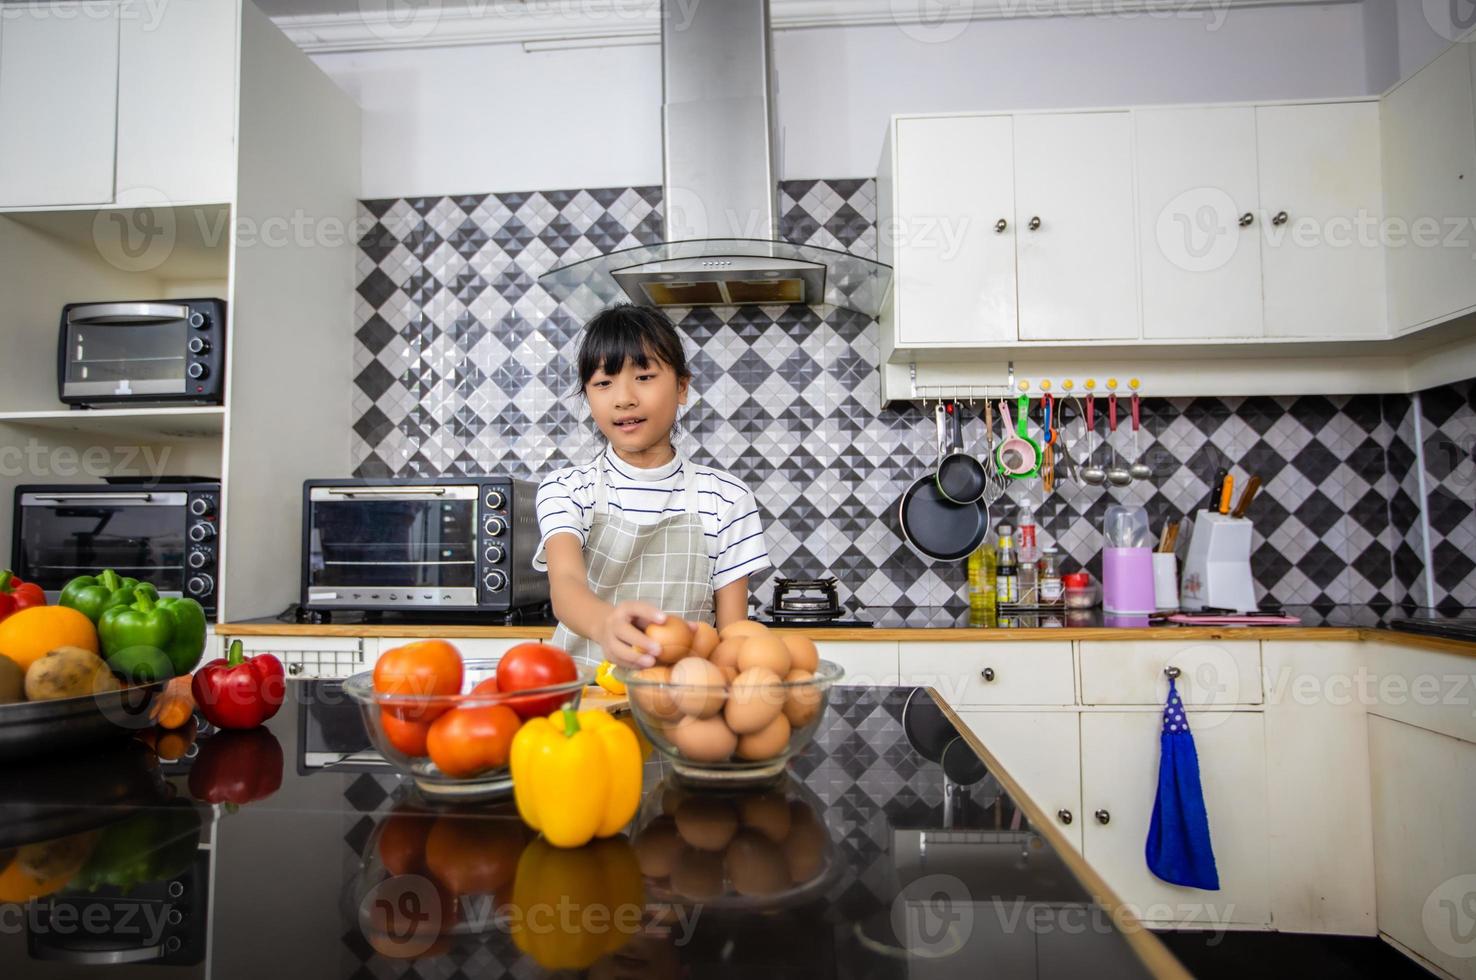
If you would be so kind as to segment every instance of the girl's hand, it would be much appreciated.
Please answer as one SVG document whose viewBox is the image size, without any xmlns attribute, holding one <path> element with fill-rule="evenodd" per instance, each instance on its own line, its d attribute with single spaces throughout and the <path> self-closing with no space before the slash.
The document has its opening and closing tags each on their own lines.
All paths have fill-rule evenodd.
<svg viewBox="0 0 1476 980">
<path fill-rule="evenodd" d="M 655 656 L 660 650 L 660 646 L 643 632 L 646 625 L 666 622 L 667 616 L 663 611 L 647 603 L 632 601 L 616 604 L 605 622 L 600 636 L 596 638 L 603 649 L 605 657 L 614 664 L 638 669 L 655 665 Z"/>
</svg>

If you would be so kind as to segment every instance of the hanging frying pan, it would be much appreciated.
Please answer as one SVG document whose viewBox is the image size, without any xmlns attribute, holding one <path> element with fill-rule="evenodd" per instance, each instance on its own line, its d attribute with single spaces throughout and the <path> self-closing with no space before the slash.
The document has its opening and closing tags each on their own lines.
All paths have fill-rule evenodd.
<svg viewBox="0 0 1476 980">
<path fill-rule="evenodd" d="M 951 502 L 959 504 L 971 504 L 983 497 L 987 482 L 984 465 L 977 457 L 963 451 L 961 412 L 957 403 L 951 402 L 946 406 L 947 442 L 947 451 L 939 463 L 936 480 L 940 493 Z"/>
<path fill-rule="evenodd" d="M 966 558 L 984 541 L 989 529 L 989 511 L 982 499 L 968 504 L 958 504 L 947 499 L 940 491 L 935 473 L 928 473 L 914 482 L 901 497 L 897 506 L 898 521 L 904 539 L 921 554 L 939 561 L 952 561 Z M 943 428 L 943 414 L 940 410 L 937 414 L 938 457 L 942 458 L 945 435 Z"/>
</svg>

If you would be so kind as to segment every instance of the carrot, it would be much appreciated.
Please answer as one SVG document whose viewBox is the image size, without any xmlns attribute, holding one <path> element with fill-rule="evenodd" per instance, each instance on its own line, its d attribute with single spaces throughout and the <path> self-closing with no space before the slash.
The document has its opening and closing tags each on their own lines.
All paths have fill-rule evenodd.
<svg viewBox="0 0 1476 980">
<path fill-rule="evenodd" d="M 193 716 L 195 704 L 191 690 L 191 678 L 188 674 L 171 679 L 155 701 L 150 710 L 150 717 L 161 729 L 177 729 L 183 727 Z"/>
</svg>

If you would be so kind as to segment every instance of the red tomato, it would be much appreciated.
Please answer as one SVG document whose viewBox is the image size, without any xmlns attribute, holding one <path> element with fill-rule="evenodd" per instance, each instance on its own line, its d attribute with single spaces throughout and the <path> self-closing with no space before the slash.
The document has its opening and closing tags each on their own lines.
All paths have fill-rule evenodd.
<svg viewBox="0 0 1476 980">
<path fill-rule="evenodd" d="M 511 740 L 522 723 L 517 715 L 506 706 L 497 705 L 488 707 L 462 707 L 446 712 L 431 724 L 427 742 L 430 758 L 444 774 L 457 778 L 469 776 L 487 770 L 507 765 Z"/>
<path fill-rule="evenodd" d="M 510 693 L 574 681 L 578 676 L 574 661 L 563 649 L 547 644 L 530 642 L 516 645 L 507 651 L 498 662 L 496 678 L 500 692 Z M 550 714 L 560 707 L 568 695 L 554 695 L 537 698 L 521 699 L 508 703 L 524 719 Z"/>
<path fill-rule="evenodd" d="M 426 841 L 425 855 L 426 865 L 436 880 L 458 896 L 494 892 L 504 888 L 512 882 L 521 853 L 532 836 L 520 819 L 513 817 L 492 817 L 465 815 L 443 815 L 437 817 Z"/>
<path fill-rule="evenodd" d="M 395 811 L 388 816 L 378 838 L 377 849 L 384 867 L 394 875 L 418 873 L 426 868 L 426 844 L 436 818 L 429 814 Z"/>
<path fill-rule="evenodd" d="M 380 656 L 374 668 L 373 677 L 375 690 L 382 694 L 429 696 L 455 695 L 460 692 L 463 676 L 462 660 L 456 648 L 446 641 L 429 640 L 410 643 L 387 651 Z M 412 721 L 429 721 L 446 711 L 448 706 L 430 704 L 423 706 L 399 706 L 389 709 L 398 717 Z"/>
<path fill-rule="evenodd" d="M 475 695 L 486 695 L 500 693 L 496 676 L 491 676 L 480 682 L 471 689 L 470 694 Z"/>
<path fill-rule="evenodd" d="M 387 739 L 397 750 L 409 756 L 427 756 L 427 739 L 430 723 L 421 721 L 410 721 L 399 718 L 391 710 L 381 710 L 381 723 Z"/>
</svg>

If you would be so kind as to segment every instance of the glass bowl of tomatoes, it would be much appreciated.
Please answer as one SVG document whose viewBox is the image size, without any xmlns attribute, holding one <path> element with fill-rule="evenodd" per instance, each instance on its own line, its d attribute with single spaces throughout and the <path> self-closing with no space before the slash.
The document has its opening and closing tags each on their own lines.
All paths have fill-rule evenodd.
<svg viewBox="0 0 1476 980">
<path fill-rule="evenodd" d="M 594 681 L 594 668 L 576 663 L 557 647 L 534 643 L 516 645 L 497 659 L 463 659 L 451 644 L 435 641 L 398 647 L 382 655 L 374 671 L 354 675 L 344 680 L 343 691 L 359 704 L 364 726 L 375 749 L 427 797 L 445 800 L 472 801 L 508 796 L 513 786 L 508 763 L 511 740 L 525 720 L 553 713 L 566 703 L 578 708 L 585 687 Z"/>
</svg>

